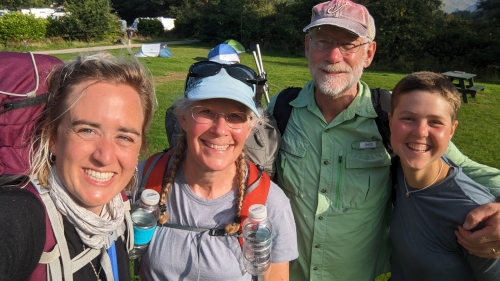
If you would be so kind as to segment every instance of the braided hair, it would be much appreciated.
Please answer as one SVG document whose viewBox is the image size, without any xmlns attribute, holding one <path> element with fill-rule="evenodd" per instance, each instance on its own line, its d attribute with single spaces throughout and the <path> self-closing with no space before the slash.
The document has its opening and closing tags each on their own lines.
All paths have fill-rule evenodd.
<svg viewBox="0 0 500 281">
<path fill-rule="evenodd" d="M 165 224 L 168 220 L 168 215 L 166 212 L 166 202 L 168 193 L 175 179 L 175 177 L 180 167 L 187 148 L 187 139 L 184 130 L 178 137 L 172 156 L 171 164 L 164 176 L 160 197 L 159 205 L 160 209 L 160 213 L 158 221 L 161 224 Z M 226 233 L 231 234 L 235 233 L 239 230 L 241 222 L 241 212 L 245 193 L 247 186 L 246 178 L 247 168 L 246 156 L 243 150 L 235 162 L 236 166 L 236 178 L 238 189 L 238 195 L 236 215 L 235 220 L 233 223 L 225 225 L 224 230 L 225 228 Z M 187 110 L 191 106 L 191 102 L 186 99 L 181 99 L 175 103 L 176 110 L 178 116 Z"/>
</svg>

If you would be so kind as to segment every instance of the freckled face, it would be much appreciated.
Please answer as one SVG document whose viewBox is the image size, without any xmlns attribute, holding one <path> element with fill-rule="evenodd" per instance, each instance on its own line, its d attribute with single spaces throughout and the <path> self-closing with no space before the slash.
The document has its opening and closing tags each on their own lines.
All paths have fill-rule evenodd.
<svg viewBox="0 0 500 281">
<path fill-rule="evenodd" d="M 59 176 L 66 188 L 76 201 L 89 210 L 99 215 L 103 207 L 130 182 L 137 164 L 139 152 L 141 147 L 142 126 L 144 118 L 140 98 L 136 90 L 126 84 L 113 84 L 91 81 L 87 81 L 76 85 L 68 96 L 67 105 L 71 104 L 78 96 L 82 95 L 76 103 L 63 117 L 58 127 L 56 136 L 52 139 L 50 150 L 56 157 L 55 165 Z"/>
<path fill-rule="evenodd" d="M 401 95 L 392 115 L 390 115 L 391 143 L 395 153 L 400 156 L 401 163 L 404 167 L 416 170 L 427 168 L 432 163 L 440 158 L 445 152 L 457 126 L 458 121 L 452 121 L 451 116 L 452 109 L 446 99 L 437 93 L 432 93 L 425 91 L 416 90 L 409 93 Z"/>
<path fill-rule="evenodd" d="M 252 127 L 247 122 L 242 128 L 236 129 L 229 127 L 223 116 L 218 115 L 214 122 L 206 124 L 202 124 L 195 121 L 190 112 L 180 117 L 180 122 L 183 129 L 186 133 L 188 146 L 185 165 L 191 165 L 196 166 L 198 171 L 228 171 L 234 168 L 235 162 L 244 147 L 245 142 L 251 131 Z M 195 102 L 193 106 L 203 106 L 216 113 L 223 113 L 227 115 L 236 112 L 244 112 L 248 113 L 249 111 L 243 104 L 229 99 L 210 99 L 207 100 Z"/>
</svg>

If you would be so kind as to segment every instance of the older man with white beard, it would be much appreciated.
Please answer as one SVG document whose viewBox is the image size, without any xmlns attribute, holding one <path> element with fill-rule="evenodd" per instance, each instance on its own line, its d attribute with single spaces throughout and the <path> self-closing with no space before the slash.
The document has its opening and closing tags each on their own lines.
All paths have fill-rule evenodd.
<svg viewBox="0 0 500 281">
<path fill-rule="evenodd" d="M 360 80 L 363 70 L 371 64 L 376 50 L 374 20 L 365 7 L 347 0 L 335 0 L 316 5 L 312 10 L 311 23 L 305 27 L 305 53 L 312 78 L 290 103 L 292 110 L 282 141 L 279 156 L 276 163 L 278 182 L 290 199 L 297 227 L 297 239 L 300 257 L 290 265 L 290 280 L 335 280 L 356 281 L 373 280 L 381 273 L 389 272 L 389 242 L 388 233 L 392 209 L 391 200 L 391 179 L 390 172 L 391 158 L 384 146 L 375 121 L 377 115 L 373 107 L 369 86 Z M 446 153 L 455 163 L 460 163 L 471 178 L 491 188 L 493 193 L 500 196 L 500 171 L 470 161 L 456 149 Z M 268 106 L 268 112 L 273 112 L 277 94 Z M 492 249 L 483 245 L 482 250 L 486 253 Z M 498 229 L 492 240 L 498 239 Z M 498 223 L 500 216 L 498 211 L 496 218 Z"/>
</svg>

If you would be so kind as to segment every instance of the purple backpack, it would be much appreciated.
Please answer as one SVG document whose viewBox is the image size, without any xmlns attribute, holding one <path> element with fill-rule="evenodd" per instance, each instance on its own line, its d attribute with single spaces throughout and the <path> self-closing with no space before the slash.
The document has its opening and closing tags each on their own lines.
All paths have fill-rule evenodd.
<svg viewBox="0 0 500 281">
<path fill-rule="evenodd" d="M 46 55 L 27 53 L 5 52 L 0 52 L 0 177 L 6 175 L 22 175 L 26 174 L 28 168 L 29 146 L 30 140 L 36 120 L 42 111 L 46 100 L 46 96 L 47 88 L 46 79 L 51 70 L 57 65 L 62 64 L 62 61 L 52 56 Z"/>
</svg>

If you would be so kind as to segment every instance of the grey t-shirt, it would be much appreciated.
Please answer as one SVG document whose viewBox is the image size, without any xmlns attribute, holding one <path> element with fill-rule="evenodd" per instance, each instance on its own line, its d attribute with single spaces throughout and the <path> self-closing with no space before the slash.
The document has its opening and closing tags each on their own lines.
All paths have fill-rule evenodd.
<svg viewBox="0 0 500 281">
<path fill-rule="evenodd" d="M 457 166 L 448 159 L 444 157 L 442 158 L 454 169 L 442 182 L 426 189 L 414 189 L 408 186 L 408 190 L 413 192 L 406 197 L 406 190 L 401 167 L 398 167 L 395 205 L 391 227 L 392 250 L 391 265 L 392 276 L 390 280 L 399 281 L 470 281 L 474 280 L 491 281 L 500 279 L 500 259 L 486 259 L 471 255 L 458 244 L 454 231 L 458 225 L 462 225 L 468 212 L 483 204 L 495 201 L 495 197 L 484 187 L 474 182 L 462 172 L 461 168 Z"/>
<path fill-rule="evenodd" d="M 198 280 L 198 270 L 200 275 L 199 280 L 251 280 L 251 276 L 244 272 L 241 247 L 236 237 L 228 236 L 210 236 L 205 233 L 198 242 L 199 232 L 190 231 L 165 227 L 157 227 L 147 252 L 143 257 L 141 276 L 144 280 Z M 186 183 L 182 169 L 180 169 L 173 185 L 169 192 L 166 205 L 169 218 L 167 223 L 200 228 L 223 228 L 225 224 L 233 222 L 236 212 L 237 191 L 235 189 L 221 197 L 214 199 L 205 199 L 194 194 Z M 272 225 L 272 263 L 279 263 L 294 260 L 298 255 L 295 224 L 289 201 L 277 184 L 271 183 L 266 203 L 269 218 Z"/>
</svg>

